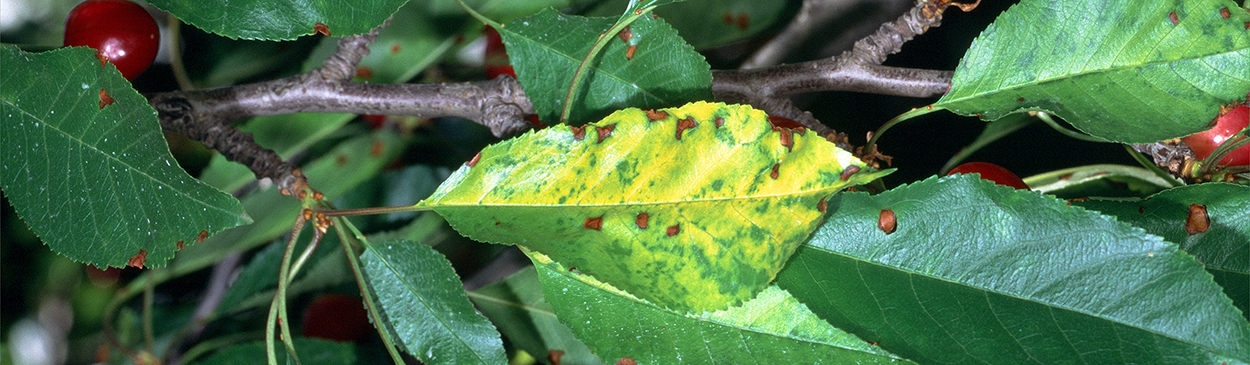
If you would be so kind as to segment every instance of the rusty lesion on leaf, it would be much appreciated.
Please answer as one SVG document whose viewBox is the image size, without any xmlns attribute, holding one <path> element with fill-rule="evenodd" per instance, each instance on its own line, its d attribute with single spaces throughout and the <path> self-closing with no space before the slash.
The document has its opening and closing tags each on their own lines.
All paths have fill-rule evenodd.
<svg viewBox="0 0 1250 365">
<path fill-rule="evenodd" d="M 680 224 L 675 224 L 666 228 L 666 234 L 668 237 L 672 237 L 680 233 Z"/>
<path fill-rule="evenodd" d="M 1224 19 L 1229 19 L 1231 16 L 1231 12 L 1228 7 L 1223 7 L 1225 8 L 1221 8 L 1219 12 L 1220 16 Z"/>
<path fill-rule="evenodd" d="M 819 212 L 823 214 L 827 212 L 828 206 L 827 200 L 828 196 L 823 196 L 819 201 L 817 205 L 817 208 Z"/>
<path fill-rule="evenodd" d="M 314 26 L 314 29 L 315 33 L 320 34 L 326 36 L 330 36 L 331 34 L 330 30 L 329 30 L 328 26 L 327 26 L 321 22 L 317 22 Z"/>
<path fill-rule="evenodd" d="M 779 178 L 779 164 L 774 164 L 771 169 L 770 176 L 771 178 L 775 180 Z"/>
<path fill-rule="evenodd" d="M 135 256 L 128 260 L 128 266 L 130 267 L 143 268 L 148 252 L 144 249 L 140 249 L 138 253 Z"/>
<path fill-rule="evenodd" d="M 841 172 L 839 177 L 841 181 L 847 181 L 855 174 L 861 171 L 861 169 L 857 164 L 848 166 Z"/>
<path fill-rule="evenodd" d="M 176 246 L 177 250 L 181 250 L 184 248 L 185 244 L 183 240 L 180 240 L 176 242 Z"/>
<path fill-rule="evenodd" d="M 639 229 L 647 229 L 649 225 L 649 213 L 643 212 L 637 215 L 635 222 Z"/>
<path fill-rule="evenodd" d="M 582 141 L 585 137 L 585 126 L 579 126 L 577 127 L 570 127 L 573 137 L 577 141 Z"/>
<path fill-rule="evenodd" d="M 197 243 L 201 243 L 209 236 L 209 232 L 205 230 L 201 230 L 197 236 L 195 240 Z"/>
<path fill-rule="evenodd" d="M 473 158 L 466 163 L 467 167 L 474 167 L 480 160 L 481 156 L 481 152 L 480 151 L 476 154 L 475 154 Z"/>
<path fill-rule="evenodd" d="M 1174 11 L 1169 13 L 1168 17 L 1171 22 L 1174 26 L 1179 25 L 1179 18 L 1176 12 Z"/>
<path fill-rule="evenodd" d="M 688 117 L 678 121 L 676 128 L 676 133 L 675 135 L 677 140 L 681 140 L 684 131 L 688 129 L 694 128 L 698 126 L 698 123 L 692 117 Z"/>
<path fill-rule="evenodd" d="M 603 222 L 603 215 L 598 217 L 594 217 L 588 218 L 584 221 L 583 226 L 586 229 L 597 230 L 595 231 L 601 230 Z"/>
<path fill-rule="evenodd" d="M 897 221 L 895 213 L 889 209 L 885 209 L 880 211 L 878 223 L 878 228 L 887 234 L 893 233 L 896 229 Z"/>
<path fill-rule="evenodd" d="M 1188 208 L 1188 214 L 1185 225 L 1185 230 L 1190 236 L 1197 234 L 1206 232 L 1210 227 L 1210 219 L 1205 205 L 1197 204 L 1191 204 Z"/>
<path fill-rule="evenodd" d="M 646 110 L 645 113 L 647 117 L 649 122 L 653 122 L 666 119 L 668 118 L 668 113 L 664 111 L 660 110 Z"/>
<path fill-rule="evenodd" d="M 105 107 L 114 103 L 114 100 L 102 87 L 99 92 L 99 109 L 103 109 Z"/>
<path fill-rule="evenodd" d="M 610 124 L 600 127 L 596 127 L 596 131 L 598 136 L 598 142 L 601 143 L 607 138 L 609 137 L 616 127 L 615 123 Z"/>
<path fill-rule="evenodd" d="M 715 127 L 719 128 L 723 126 L 725 122 L 725 118 L 717 116 L 714 120 Z"/>
<path fill-rule="evenodd" d="M 779 132 L 780 134 L 779 138 L 781 145 L 786 147 L 788 151 L 792 151 L 794 143 L 794 138 L 793 133 L 790 129 L 773 126 L 773 130 Z"/>
</svg>

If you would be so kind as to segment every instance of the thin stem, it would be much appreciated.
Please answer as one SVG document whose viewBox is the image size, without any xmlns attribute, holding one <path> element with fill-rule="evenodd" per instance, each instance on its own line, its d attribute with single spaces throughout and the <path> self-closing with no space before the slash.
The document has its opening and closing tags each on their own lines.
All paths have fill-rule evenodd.
<svg viewBox="0 0 1250 365">
<path fill-rule="evenodd" d="M 142 323 L 144 340 L 146 351 L 150 354 L 155 354 L 154 347 L 154 334 L 152 313 L 154 296 L 154 289 L 155 285 L 150 281 L 146 281 L 143 293 Z"/>
<path fill-rule="evenodd" d="M 183 62 L 181 49 L 180 45 L 181 41 L 181 20 L 172 14 L 168 14 L 166 21 L 168 31 L 167 44 L 169 52 L 169 59 L 171 70 L 180 89 L 184 91 L 193 89 L 195 88 L 188 76 Z"/>
<path fill-rule="evenodd" d="M 283 255 L 283 259 L 280 266 L 278 286 L 271 304 L 266 325 L 265 338 L 268 364 L 277 365 L 275 338 L 276 334 L 275 327 L 278 323 L 285 320 L 285 310 L 280 310 L 285 304 L 286 285 L 292 256 L 294 249 L 306 220 L 305 215 L 301 212 L 293 226 L 288 243 Z M 284 344 L 291 340 L 288 333 L 283 339 Z M 289 354 L 299 362 L 293 351 Z M 283 327 L 290 326 L 284 322 Z"/>
<path fill-rule="evenodd" d="M 360 240 L 363 244 L 368 245 L 367 240 L 349 220 L 341 217 L 335 217 L 335 232 L 339 235 L 341 244 L 359 288 L 368 313 L 394 363 L 400 365 L 405 364 L 391 336 L 386 323 L 381 316 L 381 311 L 377 306 L 371 294 L 370 287 L 365 281 L 356 253 L 350 245 L 351 240 L 344 231 L 344 227 L 353 231 L 356 238 Z"/>
<path fill-rule="evenodd" d="M 1247 127 L 1242 130 L 1230 136 L 1226 141 L 1222 143 L 1207 156 L 1202 162 L 1202 167 L 1197 176 L 1205 175 L 1217 166 L 1219 161 L 1239 147 L 1250 144 L 1250 137 L 1246 137 L 1250 127 Z"/>
<path fill-rule="evenodd" d="M 1177 180 L 1176 177 L 1164 170 L 1154 163 L 1151 159 L 1135 149 L 1131 145 L 1125 144 L 1123 146 L 1134 159 L 1145 168 L 1172 185 L 1172 187 L 1178 187 L 1183 185 L 1183 183 Z"/>
<path fill-rule="evenodd" d="M 903 113 L 891 119 L 885 123 L 876 131 L 872 135 L 865 146 L 863 147 L 864 151 L 872 151 L 881 135 L 894 126 L 904 121 L 939 110 L 944 110 L 944 107 L 936 107 L 929 106 L 922 108 L 917 108 Z"/>
<path fill-rule="evenodd" d="M 434 207 L 419 205 L 413 205 L 409 206 L 379 207 L 349 209 L 317 211 L 328 217 L 339 217 L 384 214 L 406 212 L 414 212 L 431 211 Z"/>
<path fill-rule="evenodd" d="M 1037 118 L 1041 120 L 1053 129 L 1069 137 L 1084 141 L 1104 143 L 1109 143 L 1106 140 L 1070 130 L 1062 126 L 1055 120 L 1051 117 L 1049 113 L 1043 112 L 1037 112 L 1036 114 Z"/>
<path fill-rule="evenodd" d="M 572 80 L 566 93 L 560 118 L 560 123 L 567 123 L 574 103 L 574 97 L 580 90 L 584 79 L 590 66 L 603 48 L 621 31 L 639 18 L 649 13 L 656 6 L 652 5 L 640 9 L 631 14 L 626 16 L 619 20 L 605 32 L 599 35 L 599 36 L 579 65 L 574 74 Z"/>
</svg>

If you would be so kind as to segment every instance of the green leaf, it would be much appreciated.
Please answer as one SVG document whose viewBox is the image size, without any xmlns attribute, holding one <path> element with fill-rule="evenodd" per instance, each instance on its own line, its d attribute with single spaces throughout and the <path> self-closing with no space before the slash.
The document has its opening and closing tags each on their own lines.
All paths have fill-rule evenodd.
<svg viewBox="0 0 1250 365">
<path fill-rule="evenodd" d="M 209 234 L 252 222 L 237 200 L 192 178 L 174 162 L 156 119 L 156 112 L 109 63 L 103 68 L 90 48 L 76 46 L 32 55 L 12 47 L 0 47 L 0 63 L 4 68 L 0 81 L 0 114 L 4 115 L 0 128 L 1 168 L 0 185 L 19 215 L 52 250 L 71 259 L 101 267 L 123 267 L 138 254 L 144 267 L 163 267 L 183 242 L 192 243 L 202 232 Z M 102 107 L 102 92 L 114 101 Z"/>
<path fill-rule="evenodd" d="M 1081 166 L 1053 171 L 1028 177 L 1024 180 L 1032 190 L 1066 199 L 1072 199 L 1094 197 L 1144 197 L 1171 187 L 1170 183 L 1149 170 L 1135 166 L 1100 164 Z"/>
<path fill-rule="evenodd" d="M 686 315 L 657 307 L 588 276 L 576 273 L 540 254 L 533 254 L 533 259 L 543 286 L 543 292 L 561 320 L 565 323 L 602 358 L 610 362 L 627 357 L 644 364 L 711 363 L 736 364 L 795 364 L 831 362 L 842 363 L 892 363 L 903 360 L 832 326 L 815 315 L 786 291 L 770 286 L 753 299 L 727 310 Z"/>
<path fill-rule="evenodd" d="M 645 16 L 631 25 L 631 43 L 638 45 L 632 59 L 626 59 L 628 44 L 617 38 L 610 41 L 592 63 L 580 93 L 573 98 L 574 107 L 568 121 L 577 124 L 599 119 L 616 110 L 628 107 L 654 108 L 680 105 L 691 101 L 712 99 L 710 65 L 665 22 Z M 542 122 L 553 124 L 558 121 L 573 75 L 599 35 L 615 24 L 612 18 L 590 18 L 560 14 L 554 10 L 548 9 L 537 14 L 515 20 L 498 29 L 520 82 Z"/>
<path fill-rule="evenodd" d="M 829 200 L 831 215 L 779 275 L 776 282 L 826 320 L 904 357 L 927 363 L 1201 363 L 1250 362 L 1250 327 L 1198 263 L 1175 245 L 1108 217 L 1068 205 L 1063 201 L 1035 192 L 1014 190 L 966 175 L 929 179 L 873 196 L 857 193 L 839 194 Z M 888 234 L 878 227 L 884 210 L 892 211 L 896 219 L 895 231 Z"/>
<path fill-rule="evenodd" d="M 842 188 L 872 181 L 885 173 L 867 171 L 862 162 L 814 133 L 770 127 L 763 112 L 747 106 L 700 102 L 658 111 L 624 109 L 584 128 L 562 125 L 527 134 L 484 149 L 479 156 L 448 178 L 432 196 L 417 206 L 432 207 L 461 234 L 482 242 L 520 245 L 543 253 L 640 297 L 673 309 L 698 311 L 721 309 L 754 296 L 774 278 L 775 274 L 821 219 L 824 200 Z M 853 165 L 866 172 L 841 177 L 844 167 Z"/>
<path fill-rule="evenodd" d="M 951 90 L 935 104 L 963 115 L 976 115 L 992 121 L 1010 113 L 1037 110 L 1053 113 L 1090 135 L 1117 142 L 1148 143 L 1202 131 L 1213 120 L 1220 106 L 1245 98 L 1250 89 L 1250 32 L 1245 27 L 1250 15 L 1229 0 L 1075 0 L 1069 1 L 1025 0 L 1007 10 L 975 40 L 954 74 Z"/>
<path fill-rule="evenodd" d="M 401 349 L 427 363 L 466 364 L 470 363 L 493 364 L 507 364 L 500 336 L 488 320 L 476 311 L 468 300 L 458 277 L 445 257 L 428 246 L 416 242 L 400 240 L 374 243 L 361 255 L 362 267 L 370 287 L 377 295 L 376 299 L 389 319 L 388 324 L 399 337 Z"/>
<path fill-rule="evenodd" d="M 337 364 L 348 365 L 356 363 L 356 348 L 353 344 L 310 338 L 297 337 L 293 339 L 296 351 L 299 359 L 303 365 L 328 365 Z M 226 348 L 194 364 L 201 365 L 228 364 L 235 365 L 267 365 L 265 341 L 256 341 Z M 294 363 L 294 359 L 289 359 L 286 351 L 278 350 L 277 354 L 278 364 Z"/>
<path fill-rule="evenodd" d="M 1182 250 L 1194 256 L 1215 279 L 1246 317 L 1250 318 L 1250 255 L 1250 187 L 1223 183 L 1207 183 L 1169 189 L 1139 201 L 1090 200 L 1073 204 L 1114 216 L 1171 242 L 1178 242 Z M 1191 204 L 1199 204 L 1205 207 L 1210 224 L 1208 231 L 1191 235 L 1185 230 Z"/>
<path fill-rule="evenodd" d="M 570 329 L 560 322 L 550 305 L 544 298 L 541 284 L 534 268 L 528 267 L 494 284 L 469 292 L 469 297 L 513 345 L 539 358 L 543 358 L 552 351 L 562 351 L 561 362 L 567 364 L 601 364 L 604 362 L 588 350 L 587 346 L 576 339 Z"/>
<path fill-rule="evenodd" d="M 671 25 L 695 49 L 706 49 L 748 39 L 758 35 L 774 26 L 777 21 L 790 14 L 785 11 L 790 4 L 786 1 L 729 0 L 687 0 L 658 7 L 652 11 Z M 613 0 L 601 3 L 585 15 L 590 16 L 618 16 L 630 0 Z"/>
<path fill-rule="evenodd" d="M 328 27 L 331 35 L 340 36 L 363 34 L 380 25 L 409 0 L 371 0 L 367 2 L 348 0 L 295 0 L 275 1 L 253 0 L 152 0 L 148 3 L 176 16 L 183 21 L 205 31 L 231 38 L 267 40 L 293 40 L 300 36 L 313 34 L 315 25 L 321 23 Z"/>
</svg>

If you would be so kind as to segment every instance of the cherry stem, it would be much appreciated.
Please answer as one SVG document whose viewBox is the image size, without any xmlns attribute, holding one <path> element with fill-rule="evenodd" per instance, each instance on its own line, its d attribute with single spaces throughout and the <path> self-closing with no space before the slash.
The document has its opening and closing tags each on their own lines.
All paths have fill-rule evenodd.
<svg viewBox="0 0 1250 365">
<path fill-rule="evenodd" d="M 413 205 L 410 206 L 376 207 L 366 208 L 331 210 L 316 211 L 318 213 L 323 214 L 328 217 L 337 217 L 354 216 L 369 215 L 384 214 L 404 212 L 415 212 L 430 211 L 434 208 L 427 206 Z"/>
<path fill-rule="evenodd" d="M 364 235 L 347 219 L 337 216 L 334 220 L 336 222 L 335 229 L 336 233 L 340 238 L 340 242 L 358 286 L 368 313 L 388 352 L 396 365 L 401 365 L 405 363 L 399 353 L 387 327 L 388 322 L 384 321 L 371 293 L 369 285 L 366 283 L 355 251 L 350 244 L 351 238 L 344 231 L 345 227 L 353 232 L 355 236 L 363 245 L 368 246 L 368 242 Z"/>
</svg>

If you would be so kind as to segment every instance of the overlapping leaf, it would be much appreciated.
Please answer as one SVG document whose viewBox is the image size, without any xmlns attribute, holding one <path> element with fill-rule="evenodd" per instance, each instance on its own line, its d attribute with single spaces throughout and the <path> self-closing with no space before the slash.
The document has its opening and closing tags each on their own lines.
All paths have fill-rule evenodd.
<svg viewBox="0 0 1250 365">
<path fill-rule="evenodd" d="M 1145 197 L 1171 187 L 1176 180 L 1168 181 L 1143 167 L 1107 164 L 1100 164 L 1075 167 L 1047 172 L 1025 178 L 1025 182 L 1032 190 L 1066 199 L 1073 199 L 1095 197 Z"/>
<path fill-rule="evenodd" d="M 678 36 L 675 30 L 662 20 L 643 17 L 630 26 L 630 42 L 613 38 L 592 63 L 579 94 L 573 96 L 573 108 L 568 121 L 577 124 L 596 120 L 616 110 L 628 107 L 653 108 L 680 105 L 690 101 L 711 99 L 711 71 L 704 58 Z M 550 124 L 558 122 L 573 75 L 599 35 L 614 25 L 614 18 L 591 18 L 566 15 L 547 9 L 535 15 L 514 20 L 498 29 L 518 77 L 542 122 Z M 630 59 L 627 54 L 630 43 L 638 46 Z"/>
<path fill-rule="evenodd" d="M 343 0 L 293 0 L 275 1 L 253 0 L 150 0 L 151 4 L 176 16 L 183 21 L 205 31 L 232 38 L 267 40 L 291 40 L 300 36 L 313 34 L 316 23 L 324 24 L 332 35 L 338 36 L 353 35 L 365 33 L 380 25 L 409 0 L 371 0 L 365 1 Z"/>
<path fill-rule="evenodd" d="M 731 364 L 900 363 L 910 363 L 832 326 L 815 315 L 786 291 L 771 286 L 740 306 L 718 311 L 687 315 L 659 308 L 587 276 L 575 273 L 541 255 L 533 256 L 545 296 L 561 319 L 605 361 L 620 363 L 618 359 L 629 358 L 640 364 Z"/>
<path fill-rule="evenodd" d="M 387 324 L 393 329 L 402 348 L 426 364 L 503 364 L 507 362 L 499 334 L 485 317 L 477 312 L 468 300 L 458 277 L 445 257 L 428 246 L 413 241 L 387 241 L 373 244 L 361 256 L 361 265 L 370 287 L 389 320 Z"/>
<path fill-rule="evenodd" d="M 1000 187 L 971 176 L 953 176 L 926 180 L 877 195 L 843 193 L 830 198 L 830 216 L 778 277 L 777 283 L 833 324 L 904 357 L 927 363 L 1209 363 L 1245 363 L 1250 360 L 1250 326 L 1196 261 L 1172 244 L 1107 216 L 1068 206 L 1066 202 L 1033 192 Z M 882 230 L 881 216 L 888 209 L 895 218 L 892 234 Z"/>
<path fill-rule="evenodd" d="M 435 209 L 462 235 L 484 242 L 523 245 L 639 296 L 667 307 L 697 311 L 721 309 L 754 296 L 769 283 L 793 251 L 817 225 L 823 213 L 824 200 L 841 188 L 871 181 L 884 173 L 868 171 L 860 161 L 814 133 L 771 127 L 764 113 L 746 106 L 699 102 L 676 108 L 649 111 L 627 108 L 586 127 L 559 126 L 526 135 L 489 147 L 446 180 L 432 196 L 420 204 Z M 843 168 L 853 165 L 864 172 L 842 176 Z"/>
<path fill-rule="evenodd" d="M 12 46 L 0 48 L 0 63 L 3 67 L 0 92 L 0 147 L 4 156 L 0 163 L 0 185 L 22 219 L 53 250 L 73 260 L 100 266 L 122 267 L 132 262 L 147 267 L 162 267 L 183 244 L 192 245 L 199 236 L 250 222 L 238 200 L 192 178 L 173 161 L 156 119 L 156 112 L 109 63 L 102 67 L 90 48 L 68 48 L 37 54 L 23 52 Z"/>
<path fill-rule="evenodd" d="M 1194 133 L 1204 129 L 1215 116 L 1220 106 L 1245 98 L 1250 88 L 1250 29 L 1245 28 L 1250 15 L 1230 0 L 1077 0 L 1073 1 L 1025 0 L 1004 12 L 973 44 L 956 70 L 950 91 L 936 104 L 963 115 L 977 115 L 990 121 L 1026 109 L 1052 112 L 1086 133 L 1116 142 L 1147 143 Z"/>
<path fill-rule="evenodd" d="M 660 6 L 652 11 L 674 27 L 681 36 L 695 48 L 702 50 L 744 40 L 757 35 L 773 27 L 778 20 L 790 15 L 787 11 L 790 4 L 784 1 L 727 0 L 688 0 Z M 629 2 L 628 0 L 614 0 L 602 2 L 585 15 L 590 16 L 602 16 L 619 15 Z"/>
<path fill-rule="evenodd" d="M 1178 242 L 1182 250 L 1194 256 L 1224 289 L 1244 315 L 1250 318 L 1250 187 L 1223 183 L 1208 183 L 1169 189 L 1139 201 L 1092 200 L 1072 203 L 1116 217 L 1172 242 Z M 1186 230 L 1192 204 L 1198 204 L 1205 211 L 1209 226 L 1208 230 L 1191 234 Z"/>
<path fill-rule="evenodd" d="M 549 355 L 556 351 L 562 363 L 592 365 L 604 362 L 591 352 L 586 345 L 575 338 L 570 329 L 560 322 L 551 306 L 544 298 L 541 284 L 534 268 L 530 267 L 522 270 L 494 284 L 470 292 L 469 297 L 500 330 L 514 346 L 540 358 Z"/>
</svg>

